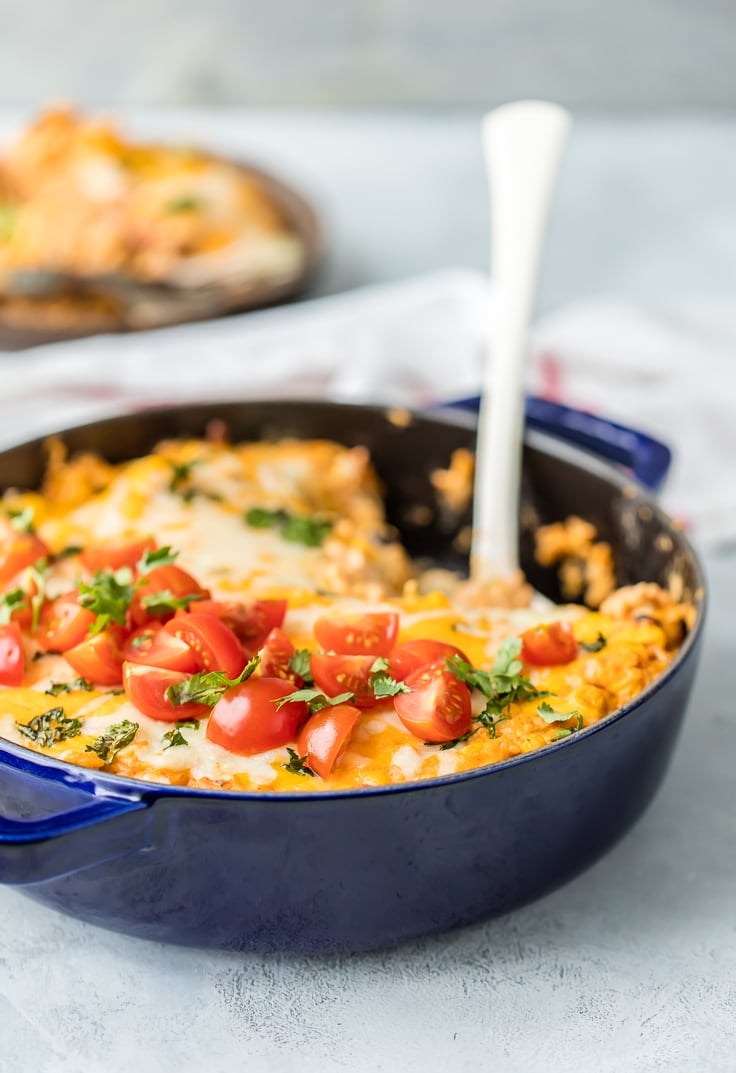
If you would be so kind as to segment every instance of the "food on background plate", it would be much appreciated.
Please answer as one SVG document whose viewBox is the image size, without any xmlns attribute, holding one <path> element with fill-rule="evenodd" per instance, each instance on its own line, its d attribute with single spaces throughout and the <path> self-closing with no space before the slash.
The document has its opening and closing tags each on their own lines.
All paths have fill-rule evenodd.
<svg viewBox="0 0 736 1073">
<path fill-rule="evenodd" d="M 467 583 L 428 589 L 385 518 L 379 485 L 366 450 L 323 441 L 230 444 L 200 440 L 163 442 L 151 455 L 115 466 L 91 454 L 66 460 L 61 444 L 52 444 L 48 472 L 41 492 L 6 492 L 0 523 L 0 736 L 66 761 L 152 782 L 236 791 L 305 791 L 361 788 L 426 779 L 484 766 L 569 738 L 635 698 L 668 666 L 693 620 L 693 610 L 654 584 L 643 583 L 610 592 L 597 608 L 540 603 L 521 578 L 494 588 L 490 603 Z M 566 547 L 579 556 L 600 543 L 574 520 L 540 529 L 538 547 L 548 562 L 558 561 Z"/>
<path fill-rule="evenodd" d="M 163 285 L 184 296 L 199 288 L 286 283 L 304 272 L 307 254 L 304 241 L 271 195 L 262 177 L 247 169 L 194 148 L 139 143 L 124 138 L 112 124 L 62 108 L 47 111 L 27 127 L 0 159 L 0 312 L 7 323 L 26 323 L 30 312 L 43 308 L 51 322 L 65 328 L 81 314 L 104 326 L 119 317 L 126 304 L 141 300 L 140 286 Z"/>
</svg>

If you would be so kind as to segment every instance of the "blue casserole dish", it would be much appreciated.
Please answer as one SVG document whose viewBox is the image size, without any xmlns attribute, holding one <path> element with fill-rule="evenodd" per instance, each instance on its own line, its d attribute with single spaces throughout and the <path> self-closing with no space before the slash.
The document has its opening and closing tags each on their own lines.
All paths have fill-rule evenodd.
<svg viewBox="0 0 736 1073">
<path fill-rule="evenodd" d="M 670 454 L 663 445 L 622 427 L 538 400 L 529 400 L 522 489 L 522 563 L 533 586 L 556 599 L 556 578 L 533 562 L 533 529 L 575 513 L 591 520 L 613 548 L 619 584 L 645 580 L 677 585 L 699 608 L 694 627 L 667 672 L 634 701 L 597 725 L 539 751 L 500 764 L 434 780 L 352 792 L 283 794 L 227 793 L 156 785 L 82 769 L 5 742 L 0 747 L 0 882 L 16 885 L 29 897 L 87 921 L 132 935 L 186 945 L 253 951 L 325 952 L 366 950 L 475 922 L 520 906 L 570 879 L 611 847 L 644 811 L 662 780 L 677 738 L 698 660 L 705 606 L 703 571 L 687 540 L 641 485 L 657 486 L 666 472 Z M 458 525 L 438 516 L 430 526 L 414 526 L 410 506 L 434 501 L 429 476 L 457 447 L 473 447 L 475 417 L 461 410 L 415 415 L 408 427 L 398 427 L 381 408 L 323 403 L 274 401 L 187 406 L 108 419 L 63 434 L 71 450 L 96 450 L 115 462 L 147 452 L 162 437 L 202 435 L 213 416 L 226 420 L 233 440 L 320 436 L 368 447 L 386 487 L 387 509 L 411 554 L 456 562 L 452 548 Z M 42 443 L 35 441 L 0 452 L 0 486 L 37 486 L 43 471 Z M 605 463 L 569 440 L 605 455 Z"/>
</svg>

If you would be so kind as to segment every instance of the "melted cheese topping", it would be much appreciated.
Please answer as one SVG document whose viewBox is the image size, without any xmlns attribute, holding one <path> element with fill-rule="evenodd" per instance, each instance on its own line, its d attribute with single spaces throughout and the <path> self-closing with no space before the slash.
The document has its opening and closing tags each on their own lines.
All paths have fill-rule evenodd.
<svg viewBox="0 0 736 1073">
<path fill-rule="evenodd" d="M 88 459 L 59 465 L 51 472 L 43 496 L 15 497 L 12 506 L 32 505 L 40 534 L 55 551 L 70 543 L 84 545 L 154 535 L 158 545 L 170 544 L 181 552 L 177 563 L 211 589 L 214 597 L 249 599 L 253 594 L 289 597 L 284 629 L 297 648 L 318 649 L 312 630 L 316 619 L 332 609 L 337 614 L 392 610 L 400 614 L 399 642 L 428 637 L 460 647 L 474 666 L 489 669 L 502 641 L 542 622 L 567 620 L 578 641 L 589 643 L 604 635 L 607 644 L 596 653 L 583 650 L 568 664 L 526 670 L 537 689 L 550 693 L 555 712 L 571 717 L 547 724 L 538 713 L 538 698 L 513 704 L 491 734 L 481 726 L 465 741 L 445 750 L 421 741 L 406 730 L 389 699 L 364 712 L 347 749 L 327 781 L 286 771 L 286 747 L 248 757 L 236 755 L 206 739 L 206 719 L 181 731 L 187 744 L 172 746 L 164 737 L 175 725 L 147 718 L 120 692 L 99 689 L 49 696 L 50 684 L 70 681 L 76 676 L 62 656 L 42 653 L 28 663 L 24 686 L 1 690 L 0 735 L 11 741 L 37 749 L 17 728 L 56 706 L 82 721 L 82 733 L 40 751 L 86 767 L 103 767 L 102 759 L 87 747 L 112 725 L 126 718 L 140 726 L 134 740 L 108 765 L 112 772 L 149 781 L 229 790 L 310 791 L 366 787 L 437 777 L 497 762 L 545 746 L 578 725 L 590 726 L 639 694 L 673 658 L 662 627 L 650 619 L 640 622 L 592 612 L 578 606 L 497 608 L 464 606 L 437 592 L 420 596 L 408 585 L 408 563 L 386 526 L 366 453 L 317 442 L 286 443 L 233 448 L 201 443 L 164 444 L 157 454 L 114 469 Z M 285 541 L 276 529 L 255 529 L 244 523 L 244 512 L 253 507 L 315 513 L 332 521 L 332 534 L 321 548 Z M 49 587 L 62 592 L 78 578 L 78 563 L 73 559 L 61 562 Z M 176 467 L 192 463 L 185 478 L 175 481 Z M 477 691 L 472 700 L 477 715 L 486 703 Z M 28 657 L 36 646 L 28 638 Z"/>
</svg>

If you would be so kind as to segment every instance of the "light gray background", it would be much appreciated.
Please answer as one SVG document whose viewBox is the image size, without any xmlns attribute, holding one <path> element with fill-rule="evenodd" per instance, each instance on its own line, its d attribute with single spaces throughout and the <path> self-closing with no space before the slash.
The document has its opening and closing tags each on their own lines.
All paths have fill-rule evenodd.
<svg viewBox="0 0 736 1073">
<path fill-rule="evenodd" d="M 736 4 L 731 0 L 269 0 L 0 0 L 0 104 L 34 105 L 61 95 L 92 104 L 406 104 L 452 105 L 473 103 L 488 106 L 518 96 L 546 96 L 573 107 L 622 109 L 736 105 Z"/>
</svg>

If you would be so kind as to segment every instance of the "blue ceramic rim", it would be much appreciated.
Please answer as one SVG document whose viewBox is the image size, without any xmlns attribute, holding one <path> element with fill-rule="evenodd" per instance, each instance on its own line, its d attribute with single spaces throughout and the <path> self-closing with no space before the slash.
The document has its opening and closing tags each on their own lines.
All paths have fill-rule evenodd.
<svg viewBox="0 0 736 1073">
<path fill-rule="evenodd" d="M 174 786 L 102 773 L 45 755 L 0 738 L 0 773 L 6 756 L 12 756 L 31 767 L 45 767 L 55 774 L 54 781 L 102 801 L 112 798 L 129 801 L 131 811 L 144 805 L 153 805 L 157 799 L 172 797 L 199 800 L 235 800 L 267 802 L 366 798 L 389 793 L 417 792 L 485 776 L 543 758 L 555 750 L 572 746 L 613 725 L 634 711 L 668 683 L 689 658 L 702 633 L 707 606 L 707 584 L 700 560 L 687 536 L 681 532 L 680 537 L 696 567 L 698 578 L 695 622 L 674 660 L 644 691 L 631 701 L 591 726 L 539 749 L 495 763 L 436 778 L 353 789 L 321 791 L 236 791 Z M 548 452 L 567 458 L 589 471 L 605 477 L 622 492 L 629 489 L 643 494 L 649 507 L 661 522 L 671 528 L 677 528 L 676 523 L 657 504 L 650 491 L 640 485 L 635 478 L 596 456 L 590 451 L 558 439 L 552 433 L 527 430 L 526 438 L 533 446 L 536 442 Z M 47 822 L 58 819 L 58 829 L 46 836 L 51 840 L 65 829 L 66 819 L 87 806 L 78 806 L 47 817 Z M 87 827 L 108 818 L 100 814 L 74 826 Z M 40 778 L 49 777 L 30 770 L 29 776 Z M 29 828 L 37 821 L 28 820 Z"/>
</svg>

